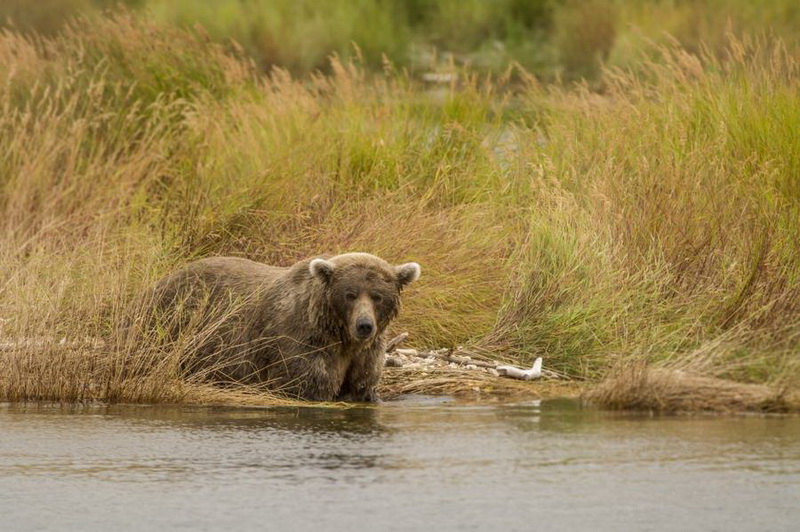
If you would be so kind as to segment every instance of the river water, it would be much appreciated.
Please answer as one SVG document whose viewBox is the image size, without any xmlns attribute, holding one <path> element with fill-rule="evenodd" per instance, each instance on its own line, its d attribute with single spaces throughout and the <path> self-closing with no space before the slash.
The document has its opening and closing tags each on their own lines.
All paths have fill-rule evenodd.
<svg viewBox="0 0 800 532">
<path fill-rule="evenodd" d="M 373 407 L 336 408 L 78 407 L 0 405 L 0 531 L 47 530 L 437 530 L 800 530 L 800 417 L 654 417 L 581 409 L 575 401 L 560 400 L 514 404 L 465 404 L 441 399 L 414 397 Z"/>
</svg>

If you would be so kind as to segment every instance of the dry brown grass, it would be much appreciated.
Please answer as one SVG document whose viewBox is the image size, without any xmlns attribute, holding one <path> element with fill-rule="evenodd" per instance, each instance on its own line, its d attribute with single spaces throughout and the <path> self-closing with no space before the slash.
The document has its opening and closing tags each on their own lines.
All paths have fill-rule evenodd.
<svg viewBox="0 0 800 532">
<path fill-rule="evenodd" d="M 623 365 L 615 369 L 606 380 L 586 392 L 582 397 L 587 403 L 605 408 L 619 410 L 646 410 L 664 413 L 699 412 L 795 412 L 800 411 L 800 394 L 757 384 L 747 384 L 675 370 L 652 368 L 641 362 Z"/>
<path fill-rule="evenodd" d="M 235 385 L 218 386 L 198 378 L 182 376 L 163 353 L 154 350 L 137 352 L 134 356 L 122 354 L 105 345 L 77 345 L 61 344 L 55 339 L 43 341 L 0 345 L 0 388 L 3 400 L 13 402 L 40 401 L 66 403 L 212 404 L 245 405 L 277 405 L 297 403 L 262 387 Z"/>
</svg>

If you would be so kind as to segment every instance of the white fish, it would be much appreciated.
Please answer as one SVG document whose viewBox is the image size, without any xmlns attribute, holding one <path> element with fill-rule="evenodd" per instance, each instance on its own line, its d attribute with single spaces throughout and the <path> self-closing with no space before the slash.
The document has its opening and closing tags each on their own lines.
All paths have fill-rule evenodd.
<svg viewBox="0 0 800 532">
<path fill-rule="evenodd" d="M 514 366 L 506 365 L 501 365 L 496 368 L 499 374 L 522 380 L 532 380 L 541 377 L 542 373 L 542 357 L 537 357 L 534 362 L 532 368 L 528 369 L 522 369 Z"/>
</svg>

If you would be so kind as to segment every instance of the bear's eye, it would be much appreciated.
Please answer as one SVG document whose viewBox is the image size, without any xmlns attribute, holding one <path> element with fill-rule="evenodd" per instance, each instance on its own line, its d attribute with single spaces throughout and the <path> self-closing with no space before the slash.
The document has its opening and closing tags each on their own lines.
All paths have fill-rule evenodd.
<svg viewBox="0 0 800 532">
<path fill-rule="evenodd" d="M 375 294 L 371 295 L 372 300 L 376 303 L 381 303 L 383 299 L 381 295 L 379 294 Z"/>
<path fill-rule="evenodd" d="M 351 292 L 347 292 L 345 295 L 346 300 L 351 302 L 356 300 L 357 299 L 357 295 L 355 293 Z"/>
</svg>

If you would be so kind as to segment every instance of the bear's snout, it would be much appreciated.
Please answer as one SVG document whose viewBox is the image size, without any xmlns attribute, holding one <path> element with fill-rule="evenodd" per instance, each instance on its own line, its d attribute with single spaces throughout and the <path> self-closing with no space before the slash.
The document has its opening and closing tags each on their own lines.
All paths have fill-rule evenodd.
<svg viewBox="0 0 800 532">
<path fill-rule="evenodd" d="M 356 300 L 351 310 L 350 327 L 350 334 L 356 341 L 365 341 L 371 338 L 376 334 L 377 330 L 375 311 L 374 305 L 370 298 L 367 294 L 361 294 Z"/>
<path fill-rule="evenodd" d="M 373 322 L 370 318 L 362 316 L 357 319 L 356 324 L 356 334 L 361 340 L 368 339 L 372 335 L 375 328 L 375 326 Z"/>
</svg>

